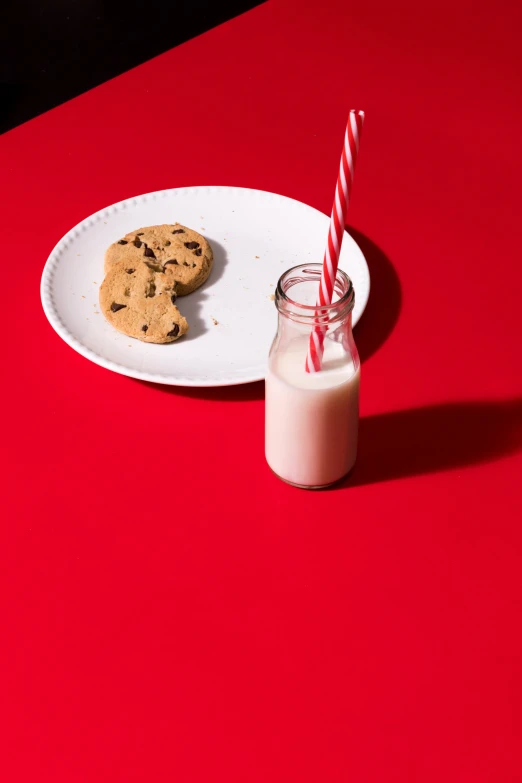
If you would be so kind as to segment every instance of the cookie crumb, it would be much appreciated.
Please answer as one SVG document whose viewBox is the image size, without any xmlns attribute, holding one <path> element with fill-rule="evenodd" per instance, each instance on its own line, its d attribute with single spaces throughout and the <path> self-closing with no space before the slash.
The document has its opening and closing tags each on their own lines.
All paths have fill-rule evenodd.
<svg viewBox="0 0 522 783">
<path fill-rule="evenodd" d="M 220 324 L 219 323 L 214 317 L 211 317 L 212 320 L 214 325 L 216 326 Z"/>
<path fill-rule="evenodd" d="M 276 295 L 272 294 L 267 297 L 268 298 L 272 301 L 275 301 L 275 296 Z"/>
<path fill-rule="evenodd" d="M 255 258 L 255 259 L 259 259 L 260 257 L 256 255 Z"/>
<path fill-rule="evenodd" d="M 78 257 L 82 255 L 79 253 L 76 254 L 77 258 Z"/>
<path fill-rule="evenodd" d="M 83 299 L 87 298 L 83 295 L 81 295 L 81 298 Z"/>
<path fill-rule="evenodd" d="M 93 281 L 93 284 L 98 285 L 97 281 Z"/>
</svg>

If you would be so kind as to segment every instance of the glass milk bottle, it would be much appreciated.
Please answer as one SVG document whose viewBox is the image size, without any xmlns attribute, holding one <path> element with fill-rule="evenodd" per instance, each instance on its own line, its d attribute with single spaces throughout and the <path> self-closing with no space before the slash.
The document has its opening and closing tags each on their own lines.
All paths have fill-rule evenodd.
<svg viewBox="0 0 522 783">
<path fill-rule="evenodd" d="M 265 451 L 268 464 L 274 473 L 289 484 L 304 488 L 322 488 L 334 483 L 349 473 L 355 463 L 358 431 L 360 362 L 352 333 L 352 316 L 354 293 L 351 281 L 343 271 L 338 270 L 332 304 L 321 308 L 321 322 L 324 335 L 324 351 L 320 372 L 310 373 L 304 371 L 310 335 L 317 318 L 316 302 L 321 274 L 321 264 L 304 264 L 293 268 L 284 273 L 278 282 L 275 301 L 278 312 L 278 330 L 270 351 L 266 387 Z"/>
</svg>

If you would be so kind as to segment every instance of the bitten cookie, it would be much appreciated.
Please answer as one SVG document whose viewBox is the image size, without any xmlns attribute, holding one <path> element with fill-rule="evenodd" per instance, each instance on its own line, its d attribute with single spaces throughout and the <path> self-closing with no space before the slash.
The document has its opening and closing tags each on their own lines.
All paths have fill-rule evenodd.
<svg viewBox="0 0 522 783">
<path fill-rule="evenodd" d="M 109 246 L 105 255 L 105 273 L 109 272 L 113 265 L 122 262 L 135 267 L 139 264 L 147 264 L 155 271 L 163 270 L 178 283 L 177 291 L 178 295 L 187 295 L 203 284 L 207 279 L 212 268 L 213 254 L 211 247 L 205 238 L 196 232 L 179 224 L 165 224 L 138 229 L 127 234 L 121 239 Z"/>
<path fill-rule="evenodd" d="M 187 332 L 188 324 L 175 305 L 177 294 L 177 283 L 172 277 L 162 272 L 156 272 L 140 261 L 132 265 L 126 262 L 120 262 L 113 265 L 106 276 L 100 288 L 100 305 L 104 315 L 111 325 L 128 336 L 147 342 L 156 343 L 171 343 Z"/>
</svg>

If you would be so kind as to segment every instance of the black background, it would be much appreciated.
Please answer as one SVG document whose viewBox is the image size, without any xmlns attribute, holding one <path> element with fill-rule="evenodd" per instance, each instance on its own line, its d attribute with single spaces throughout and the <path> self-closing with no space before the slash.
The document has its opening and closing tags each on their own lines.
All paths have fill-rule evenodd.
<svg viewBox="0 0 522 783">
<path fill-rule="evenodd" d="M 183 3 L 154 0 L 143 2 L 127 0 L 8 0 L 9 6 L 2 11 L 2 41 L 0 45 L 1 70 L 0 79 L 0 133 L 5 131 L 241 13 L 259 5 L 261 1 L 235 0 L 214 1 L 203 4 L 189 0 Z"/>
</svg>

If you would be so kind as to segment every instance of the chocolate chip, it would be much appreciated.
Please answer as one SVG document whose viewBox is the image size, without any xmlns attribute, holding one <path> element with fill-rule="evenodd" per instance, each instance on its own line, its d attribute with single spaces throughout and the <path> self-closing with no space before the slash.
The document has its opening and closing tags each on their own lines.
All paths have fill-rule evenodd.
<svg viewBox="0 0 522 783">
<path fill-rule="evenodd" d="M 147 247 L 146 248 L 144 252 L 145 257 L 156 258 L 156 257 L 153 250 L 151 248 Z"/>
<path fill-rule="evenodd" d="M 202 254 L 202 249 L 200 248 L 196 250 L 194 254 L 196 256 L 201 256 Z"/>
<path fill-rule="evenodd" d="M 174 328 L 166 335 L 170 337 L 175 337 L 178 335 L 179 331 L 179 325 L 175 324 L 174 323 Z"/>
<path fill-rule="evenodd" d="M 172 234 L 176 234 L 185 233 L 183 229 L 177 229 L 173 231 L 172 230 Z"/>
<path fill-rule="evenodd" d="M 189 266 L 188 262 L 185 261 L 184 260 L 183 265 L 188 267 Z"/>
<path fill-rule="evenodd" d="M 165 246 L 170 246 L 171 244 L 172 243 L 168 240 L 164 242 Z"/>
<path fill-rule="evenodd" d="M 172 304 L 175 304 L 177 299 L 177 295 L 175 294 L 174 293 L 171 297 Z"/>
<path fill-rule="evenodd" d="M 143 325 L 141 329 L 143 332 L 147 332 L 148 328 L 148 326 L 147 325 Z"/>
<path fill-rule="evenodd" d="M 118 241 L 118 244 L 123 245 L 129 244 L 128 243 L 128 241 L 122 239 Z"/>
<path fill-rule="evenodd" d="M 136 239 L 133 244 L 134 244 L 135 247 L 139 248 L 141 247 L 143 243 L 140 240 Z"/>
<path fill-rule="evenodd" d="M 158 263 L 154 261 L 149 262 L 145 261 L 144 263 L 147 268 L 156 273 L 160 273 L 164 271 Z"/>
<path fill-rule="evenodd" d="M 171 265 L 178 265 L 178 264 L 177 260 L 173 259 L 166 262 L 165 262 L 164 266 Z"/>
<path fill-rule="evenodd" d="M 192 241 L 190 242 L 184 243 L 186 248 L 191 249 L 195 249 L 199 247 L 199 243 L 195 242 L 196 241 Z"/>
<path fill-rule="evenodd" d="M 126 270 L 127 274 L 131 274 L 135 272 L 135 269 L 128 269 Z"/>
<path fill-rule="evenodd" d="M 115 313 L 116 312 L 122 309 L 127 307 L 127 306 L 123 304 L 119 304 L 114 302 L 111 306 L 111 311 Z"/>
<path fill-rule="evenodd" d="M 140 232 L 135 236 L 142 236 L 144 233 L 145 232 Z"/>
</svg>

